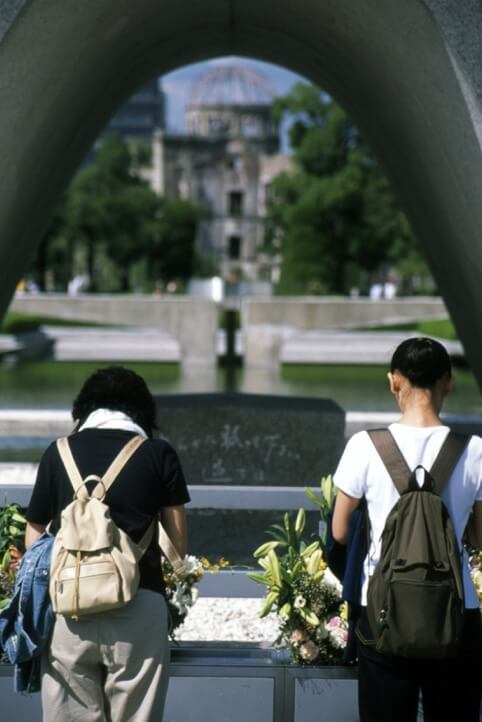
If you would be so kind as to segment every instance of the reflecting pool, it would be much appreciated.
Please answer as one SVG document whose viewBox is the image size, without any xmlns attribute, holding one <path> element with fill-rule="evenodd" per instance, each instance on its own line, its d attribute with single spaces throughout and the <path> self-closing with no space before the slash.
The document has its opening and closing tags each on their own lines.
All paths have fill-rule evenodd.
<svg viewBox="0 0 482 722">
<path fill-rule="evenodd" d="M 278 370 L 254 369 L 216 369 L 209 371 L 198 369 L 186 371 L 176 364 L 130 363 L 125 365 L 144 376 L 153 394 L 225 391 L 237 391 L 253 393 L 332 398 L 345 410 L 356 411 L 396 411 L 394 401 L 388 390 L 385 368 L 378 366 L 284 366 Z M 69 408 L 85 378 L 97 368 L 108 364 L 88 363 L 74 363 L 46 361 L 19 364 L 15 366 L 0 366 L 0 408 L 43 408 L 62 409 Z M 455 368 L 454 373 L 454 390 L 447 402 L 445 411 L 451 413 L 482 415 L 482 399 L 473 374 L 467 368 Z"/>
</svg>

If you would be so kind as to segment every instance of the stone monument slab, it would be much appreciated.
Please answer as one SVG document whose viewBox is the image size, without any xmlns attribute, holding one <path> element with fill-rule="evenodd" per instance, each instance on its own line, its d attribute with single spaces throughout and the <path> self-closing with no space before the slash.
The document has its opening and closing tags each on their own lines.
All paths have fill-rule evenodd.
<svg viewBox="0 0 482 722">
<path fill-rule="evenodd" d="M 156 395 L 159 429 L 162 436 L 168 439 L 178 452 L 188 484 L 312 486 L 317 484 L 321 476 L 334 470 L 344 444 L 345 415 L 342 409 L 333 401 L 325 399 L 234 393 Z"/>
<path fill-rule="evenodd" d="M 345 413 L 332 400 L 236 393 L 206 394 L 156 395 L 159 433 L 171 442 L 178 453 L 189 485 L 264 486 L 317 486 L 322 475 L 333 472 L 344 445 Z M 196 555 L 223 556 L 234 564 L 253 564 L 252 551 L 268 538 L 265 533 L 269 526 L 283 521 L 283 511 L 203 509 L 190 510 L 188 506 L 190 551 Z M 307 520 L 306 535 L 316 534 L 320 515 L 306 499 Z"/>
</svg>

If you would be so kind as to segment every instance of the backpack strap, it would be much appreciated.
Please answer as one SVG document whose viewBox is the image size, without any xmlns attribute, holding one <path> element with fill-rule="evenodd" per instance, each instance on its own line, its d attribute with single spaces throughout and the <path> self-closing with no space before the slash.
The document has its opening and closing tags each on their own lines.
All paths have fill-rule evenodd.
<svg viewBox="0 0 482 722">
<path fill-rule="evenodd" d="M 84 499 L 88 497 L 88 493 L 85 487 L 84 480 L 73 457 L 67 437 L 62 438 L 58 439 L 56 443 L 59 454 L 75 493 L 79 496 L 83 497 Z"/>
<path fill-rule="evenodd" d="M 115 458 L 106 471 L 100 478 L 94 475 L 90 475 L 84 480 L 75 461 L 67 438 L 65 437 L 57 440 L 57 447 L 62 461 L 65 467 L 67 474 L 77 496 L 86 499 L 89 495 L 85 486 L 87 480 L 99 479 L 98 483 L 92 491 L 92 497 L 100 499 L 104 496 L 112 485 L 119 474 L 134 453 L 145 440 L 142 436 L 135 436 L 127 442 Z"/>
<path fill-rule="evenodd" d="M 409 477 L 412 473 L 392 435 L 388 429 L 375 429 L 367 431 L 389 474 L 400 495 L 406 490 Z M 450 431 L 443 443 L 437 456 L 430 470 L 430 475 L 434 483 L 434 490 L 440 497 L 458 462 L 470 439 L 469 435 Z"/>
<path fill-rule="evenodd" d="M 441 448 L 430 470 L 430 474 L 434 481 L 435 486 L 434 490 L 440 497 L 456 466 L 469 441 L 470 435 L 450 431 L 443 443 Z"/>
<path fill-rule="evenodd" d="M 372 429 L 367 431 L 385 467 L 397 490 L 400 495 L 406 491 L 411 471 L 392 435 L 388 429 Z"/>
<path fill-rule="evenodd" d="M 139 436 L 135 436 L 128 441 L 115 458 L 102 476 L 100 481 L 91 493 L 93 497 L 100 499 L 105 495 L 131 457 L 135 452 L 144 442 L 146 438 Z"/>
<path fill-rule="evenodd" d="M 184 569 L 184 562 L 165 530 L 160 520 L 159 519 L 158 528 L 158 542 L 161 549 L 167 559 L 173 568 L 173 569 L 176 574 L 181 573 Z"/>
<path fill-rule="evenodd" d="M 115 458 L 107 470 L 102 476 L 101 480 L 93 490 L 92 496 L 96 498 L 102 499 L 114 482 L 124 467 L 135 452 L 145 441 L 144 437 L 137 435 L 128 441 Z M 141 539 L 136 544 L 142 556 L 145 554 L 151 543 L 155 529 L 155 522 L 152 522 Z"/>
<path fill-rule="evenodd" d="M 145 440 L 142 436 L 135 436 L 126 443 L 110 465 L 92 492 L 93 497 L 100 499 L 105 495 L 133 454 Z M 86 480 L 100 478 L 93 475 L 89 476 L 84 480 L 73 457 L 68 438 L 57 439 L 57 447 L 62 461 L 65 467 L 67 474 L 77 496 L 86 499 L 89 495 L 85 485 Z M 155 522 L 152 522 L 140 541 L 136 543 L 142 555 L 146 552 L 152 540 L 155 528 Z M 176 555 L 177 553 L 169 539 L 169 541 Z M 167 535 L 164 531 L 164 536 L 168 539 Z"/>
</svg>

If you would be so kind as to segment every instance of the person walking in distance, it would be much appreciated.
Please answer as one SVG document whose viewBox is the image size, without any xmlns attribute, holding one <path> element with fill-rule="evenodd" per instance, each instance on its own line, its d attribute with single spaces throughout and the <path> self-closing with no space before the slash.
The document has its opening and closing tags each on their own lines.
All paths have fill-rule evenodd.
<svg viewBox="0 0 482 722">
<path fill-rule="evenodd" d="M 333 478 L 338 489 L 332 524 L 333 538 L 341 544 L 347 544 L 351 514 L 365 498 L 370 532 L 369 550 L 363 565 L 361 600 L 362 611 L 357 630 L 359 673 L 359 709 L 361 722 L 415 722 L 421 692 L 425 722 L 479 722 L 482 672 L 482 635 L 479 602 L 470 574 L 464 542 L 478 549 L 482 548 L 482 439 L 476 436 L 464 439 L 440 495 L 456 541 L 455 558 L 459 566 L 463 602 L 460 609 L 461 634 L 453 653 L 435 644 L 425 658 L 419 650 L 389 653 L 380 641 L 380 628 L 387 629 L 384 608 L 376 620 L 366 612 L 371 610 L 376 568 L 383 556 L 390 522 L 402 524 L 394 517 L 405 491 L 399 492 L 376 444 L 375 432 L 356 433 L 349 441 Z M 451 363 L 446 350 L 440 343 L 428 338 L 410 338 L 401 343 L 393 354 L 388 375 L 390 390 L 395 397 L 401 414 L 399 421 L 389 426 L 390 443 L 398 448 L 399 462 L 411 472 L 411 490 L 424 504 L 428 497 L 424 490 L 433 491 L 437 480 L 436 467 L 440 477 L 442 449 L 448 446 L 449 428 L 440 420 L 440 412 L 452 385 Z M 403 612 L 408 620 L 417 616 L 418 609 L 393 609 L 392 620 Z M 391 564 L 405 572 L 406 560 L 396 559 Z M 409 643 L 416 645 L 421 641 L 415 636 Z"/>
</svg>

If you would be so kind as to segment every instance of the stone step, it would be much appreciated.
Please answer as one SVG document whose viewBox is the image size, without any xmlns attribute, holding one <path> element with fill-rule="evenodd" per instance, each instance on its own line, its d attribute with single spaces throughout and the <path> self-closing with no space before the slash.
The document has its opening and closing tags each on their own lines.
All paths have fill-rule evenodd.
<svg viewBox="0 0 482 722">
<path fill-rule="evenodd" d="M 46 325 L 41 328 L 42 332 L 54 342 L 53 353 L 54 359 L 60 361 L 125 361 L 179 362 L 181 357 L 180 345 L 176 339 L 169 335 L 156 329 L 142 328 L 126 328 L 118 329 L 91 327 L 79 328 L 50 326 Z"/>
<path fill-rule="evenodd" d="M 404 340 L 413 336 L 414 332 L 350 332 L 336 332 L 308 331 L 303 333 L 298 333 L 285 337 L 281 344 L 280 355 L 280 362 L 294 364 L 335 364 L 339 363 L 354 364 L 387 364 L 395 348 Z M 444 339 L 438 339 L 445 347 L 452 358 L 463 358 L 465 354 L 462 345 L 459 341 L 448 341 Z"/>
</svg>

